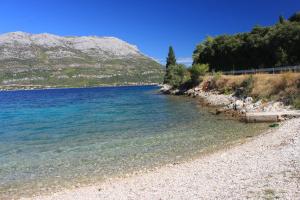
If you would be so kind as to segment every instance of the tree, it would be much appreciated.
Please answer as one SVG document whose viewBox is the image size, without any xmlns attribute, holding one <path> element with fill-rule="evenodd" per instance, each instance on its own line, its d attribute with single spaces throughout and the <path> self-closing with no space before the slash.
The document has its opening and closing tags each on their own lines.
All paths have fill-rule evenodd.
<svg viewBox="0 0 300 200">
<path fill-rule="evenodd" d="M 178 64 L 174 65 L 170 65 L 167 70 L 167 72 L 165 78 L 165 83 L 169 84 L 174 87 L 176 88 L 180 86 L 184 83 L 190 79 L 189 74 L 185 66 L 186 65 L 181 64 Z"/>
<path fill-rule="evenodd" d="M 199 77 L 202 76 L 204 76 L 209 70 L 209 65 L 207 64 L 195 64 L 191 67 L 190 71 L 191 75 L 191 80 L 193 84 L 198 84 L 200 81 Z"/>
<path fill-rule="evenodd" d="M 279 23 L 282 24 L 286 21 L 285 20 L 283 16 L 281 14 L 279 17 Z"/>
<path fill-rule="evenodd" d="M 209 64 L 210 69 L 217 71 L 224 71 L 248 69 L 269 67 L 273 66 L 298 65 L 300 64 L 300 22 L 300 11 L 289 18 L 289 20 L 284 20 L 283 16 L 279 17 L 279 21 L 284 23 L 278 23 L 272 26 L 264 27 L 260 26 L 256 26 L 249 32 L 232 35 L 220 35 L 213 38 L 211 37 L 206 38 L 203 42 L 197 45 L 195 50 L 193 53 L 193 64 Z"/>
<path fill-rule="evenodd" d="M 198 44 L 196 47 L 196 48 L 193 52 L 192 59 L 193 57 L 193 64 L 200 63 L 200 54 L 204 51 L 202 50 L 206 47 L 202 44 Z"/>
<path fill-rule="evenodd" d="M 164 83 L 167 83 L 167 80 L 166 80 L 168 76 L 169 70 L 168 72 L 168 68 L 172 65 L 176 65 L 176 59 L 174 51 L 171 45 L 169 48 L 169 50 L 168 55 L 166 59 L 166 71 L 164 79 Z"/>
<path fill-rule="evenodd" d="M 294 22 L 300 22 L 300 12 L 298 12 L 294 14 L 289 18 L 289 21 Z"/>
<path fill-rule="evenodd" d="M 276 52 L 275 51 L 277 63 L 276 62 L 275 66 L 283 66 L 287 64 L 287 54 L 284 49 L 283 50 L 280 46 Z"/>
<path fill-rule="evenodd" d="M 176 65 L 176 59 L 174 51 L 171 45 L 169 48 L 168 56 L 166 60 L 166 68 L 167 70 L 169 66 L 172 65 Z"/>
</svg>

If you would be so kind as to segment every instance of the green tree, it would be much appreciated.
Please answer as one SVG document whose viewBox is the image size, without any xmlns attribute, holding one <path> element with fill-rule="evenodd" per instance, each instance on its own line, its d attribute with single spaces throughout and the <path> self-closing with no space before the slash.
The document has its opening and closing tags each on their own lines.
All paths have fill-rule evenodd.
<svg viewBox="0 0 300 200">
<path fill-rule="evenodd" d="M 209 64 L 211 70 L 220 71 L 225 71 L 246 69 L 261 68 L 273 66 L 296 65 L 300 65 L 300 22 L 300 11 L 289 18 L 289 20 L 286 20 L 282 17 L 278 20 L 285 23 L 278 23 L 272 26 L 264 27 L 260 26 L 256 26 L 249 32 L 232 35 L 220 35 L 213 38 L 208 36 L 202 43 L 198 44 L 193 54 L 193 64 Z"/>
<path fill-rule="evenodd" d="M 200 76 L 204 76 L 209 70 L 209 65 L 207 64 L 195 64 L 191 67 L 190 71 L 191 75 L 191 80 L 193 84 L 198 84 L 200 81 Z"/>
<path fill-rule="evenodd" d="M 193 57 L 193 64 L 200 63 L 200 54 L 204 51 L 202 50 L 206 47 L 202 44 L 198 44 L 196 47 L 196 48 L 193 52 L 192 59 Z"/>
<path fill-rule="evenodd" d="M 172 65 L 176 65 L 176 59 L 174 51 L 172 46 L 170 46 L 169 49 L 168 55 L 166 61 L 166 68 L 167 70 L 169 66 Z"/>
<path fill-rule="evenodd" d="M 164 79 L 164 83 L 167 83 L 168 82 L 167 79 L 169 71 L 170 70 L 168 70 L 171 65 L 176 65 L 176 59 L 174 51 L 172 46 L 170 46 L 169 49 L 168 55 L 166 59 L 166 71 Z"/>
<path fill-rule="evenodd" d="M 281 14 L 279 17 L 279 23 L 282 24 L 286 21 L 285 20 L 283 16 Z"/>
<path fill-rule="evenodd" d="M 300 22 L 300 12 L 298 12 L 294 14 L 289 18 L 289 21 L 294 22 Z"/>
<path fill-rule="evenodd" d="M 286 52 L 285 51 L 285 50 L 280 47 L 279 47 L 277 51 L 276 52 L 276 58 L 277 62 L 276 62 L 275 66 L 282 66 L 287 65 L 287 57 L 288 57 Z"/>
<path fill-rule="evenodd" d="M 167 72 L 165 78 L 165 83 L 169 84 L 174 87 L 176 88 L 180 86 L 190 79 L 188 71 L 185 66 L 186 65 L 181 64 L 177 64 L 175 65 L 170 65 L 167 70 Z"/>
</svg>

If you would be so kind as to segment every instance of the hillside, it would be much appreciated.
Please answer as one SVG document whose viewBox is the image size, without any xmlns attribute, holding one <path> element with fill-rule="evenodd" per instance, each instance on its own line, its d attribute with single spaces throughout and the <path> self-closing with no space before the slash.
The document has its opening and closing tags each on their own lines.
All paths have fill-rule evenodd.
<svg viewBox="0 0 300 200">
<path fill-rule="evenodd" d="M 49 34 L 33 34 L 21 32 L 13 32 L 0 35 L 0 89 L 32 88 L 59 87 L 80 87 L 106 85 L 122 85 L 143 84 L 158 83 L 162 81 L 163 71 L 160 64 L 141 53 L 136 46 L 127 43 L 117 38 L 111 37 L 84 36 L 80 37 L 65 37 Z"/>
</svg>

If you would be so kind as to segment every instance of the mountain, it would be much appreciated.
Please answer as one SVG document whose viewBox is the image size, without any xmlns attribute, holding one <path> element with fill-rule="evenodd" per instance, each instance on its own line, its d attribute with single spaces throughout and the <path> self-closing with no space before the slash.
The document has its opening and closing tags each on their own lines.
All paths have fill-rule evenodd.
<svg viewBox="0 0 300 200">
<path fill-rule="evenodd" d="M 76 37 L 72 36 L 68 37 L 63 37 L 51 34 L 33 34 L 21 32 L 13 32 L 0 35 L 0 89 L 32 88 L 59 87 L 80 87 L 106 85 L 123 85 L 161 83 L 163 75 L 162 66 L 152 59 L 142 54 L 137 47 L 114 37 L 106 37 L 88 36 Z"/>
</svg>

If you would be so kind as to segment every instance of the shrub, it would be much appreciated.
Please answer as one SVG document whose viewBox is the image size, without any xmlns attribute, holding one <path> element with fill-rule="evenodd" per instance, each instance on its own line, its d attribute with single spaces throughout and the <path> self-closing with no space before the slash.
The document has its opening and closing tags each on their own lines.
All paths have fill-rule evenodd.
<svg viewBox="0 0 300 200">
<path fill-rule="evenodd" d="M 209 65 L 207 64 L 196 64 L 192 66 L 190 70 L 191 75 L 191 79 L 194 84 L 199 84 L 200 80 L 200 76 L 204 76 L 209 70 Z"/>
<path fill-rule="evenodd" d="M 165 81 L 166 83 L 171 85 L 176 88 L 177 88 L 184 83 L 190 79 L 190 76 L 186 68 L 183 64 L 177 64 L 175 65 L 171 65 L 169 66 L 166 74 Z"/>
<path fill-rule="evenodd" d="M 243 95 L 245 96 L 249 96 L 252 91 L 254 82 L 253 75 L 250 75 L 247 79 L 242 82 L 241 87 L 243 87 Z"/>
<path fill-rule="evenodd" d="M 216 81 L 220 79 L 222 77 L 223 73 L 220 71 L 215 73 L 214 72 L 213 77 L 214 81 Z"/>
<path fill-rule="evenodd" d="M 294 108 L 299 109 L 300 109 L 300 95 L 299 95 L 293 99 L 292 103 L 294 107 Z"/>
</svg>

